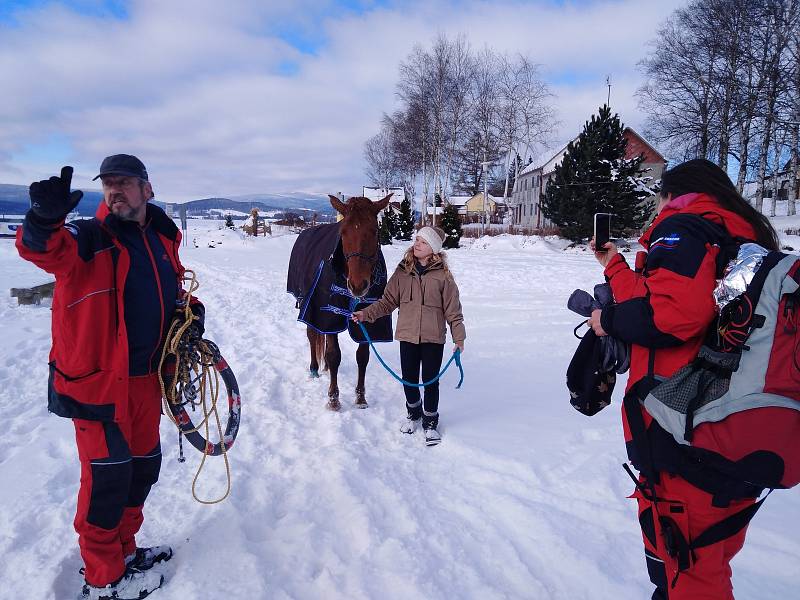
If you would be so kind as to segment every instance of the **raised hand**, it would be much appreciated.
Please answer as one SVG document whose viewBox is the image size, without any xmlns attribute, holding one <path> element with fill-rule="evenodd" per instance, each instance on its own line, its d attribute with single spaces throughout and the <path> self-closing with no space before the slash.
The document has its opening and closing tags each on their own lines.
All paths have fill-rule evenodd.
<svg viewBox="0 0 800 600">
<path fill-rule="evenodd" d="M 52 222 L 57 222 L 65 218 L 77 205 L 83 196 L 82 191 L 78 190 L 70 192 L 71 181 L 74 169 L 70 166 L 63 166 L 60 177 L 55 176 L 31 184 L 29 190 L 32 212 L 41 219 Z"/>
</svg>

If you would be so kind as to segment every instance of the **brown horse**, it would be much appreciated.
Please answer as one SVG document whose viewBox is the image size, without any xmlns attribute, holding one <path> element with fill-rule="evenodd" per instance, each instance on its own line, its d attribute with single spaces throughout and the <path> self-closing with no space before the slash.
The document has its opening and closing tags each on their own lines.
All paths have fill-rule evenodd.
<svg viewBox="0 0 800 600">
<path fill-rule="evenodd" d="M 378 229 L 377 214 L 388 205 L 391 194 L 378 202 L 374 202 L 364 197 L 352 197 L 345 203 L 335 196 L 329 196 L 331 204 L 343 217 L 340 226 L 341 245 L 344 258 L 344 273 L 350 294 L 358 298 L 363 297 L 370 288 L 374 264 L 379 256 Z M 319 363 L 323 358 L 330 375 L 327 409 L 337 411 L 341 408 L 337 376 L 341 360 L 341 354 L 337 334 L 323 334 L 308 326 L 307 331 L 311 356 L 310 373 L 319 373 Z M 369 358 L 369 344 L 360 343 L 356 353 L 356 360 L 358 367 L 358 378 L 355 390 L 355 406 L 360 409 L 368 406 L 365 394 L 365 373 Z"/>
</svg>

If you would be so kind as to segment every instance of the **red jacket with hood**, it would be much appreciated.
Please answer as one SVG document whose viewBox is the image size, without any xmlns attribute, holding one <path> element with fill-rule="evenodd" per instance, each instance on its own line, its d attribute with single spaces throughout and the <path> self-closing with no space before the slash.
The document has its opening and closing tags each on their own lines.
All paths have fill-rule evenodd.
<svg viewBox="0 0 800 600">
<path fill-rule="evenodd" d="M 601 324 L 606 333 L 631 343 L 631 367 L 626 391 L 647 375 L 652 362 L 653 375 L 667 378 L 694 359 L 715 316 L 715 303 L 712 293 L 716 285 L 717 257 L 721 248 L 710 243 L 707 234 L 690 220 L 671 218 L 680 215 L 698 215 L 722 227 L 734 238 L 756 239 L 753 227 L 742 217 L 724 208 L 710 195 L 693 193 L 674 198 L 661 212 L 640 240 L 648 252 L 645 269 L 641 274 L 630 269 L 622 255 L 615 255 L 604 270 L 618 304 L 602 311 Z M 696 428 L 693 445 L 724 454 L 728 459 L 737 460 L 757 450 L 783 449 L 800 423 L 800 412 L 768 408 L 731 415 L 721 424 L 702 424 Z M 623 425 L 626 442 L 631 442 L 631 432 L 623 409 Z M 646 428 L 650 427 L 653 418 L 642 408 Z M 775 422 L 786 425 L 776 429 Z"/>
<path fill-rule="evenodd" d="M 716 285 L 716 260 L 721 248 L 710 243 L 708 233 L 697 226 L 697 219 L 681 219 L 679 215 L 698 215 L 724 228 L 731 237 L 755 240 L 755 231 L 744 218 L 724 208 L 711 195 L 691 193 L 674 198 L 661 212 L 640 241 L 648 251 L 645 269 L 641 274 L 630 269 L 621 255 L 615 255 L 604 270 L 618 304 L 603 310 L 600 323 L 607 333 L 631 344 L 631 365 L 627 391 L 648 374 L 652 362 L 653 375 L 667 378 L 694 359 L 716 314 L 712 292 Z M 733 462 L 757 454 L 771 453 L 778 457 L 795 456 L 786 450 L 796 448 L 796 433 L 800 428 L 800 411 L 776 407 L 733 413 L 720 423 L 703 423 L 695 428 L 692 445 L 722 455 Z M 789 459 L 785 465 L 784 482 L 800 481 L 800 465 Z M 632 437 L 624 408 L 623 427 L 630 454 Z M 653 419 L 643 407 L 644 426 L 649 429 Z"/>
</svg>

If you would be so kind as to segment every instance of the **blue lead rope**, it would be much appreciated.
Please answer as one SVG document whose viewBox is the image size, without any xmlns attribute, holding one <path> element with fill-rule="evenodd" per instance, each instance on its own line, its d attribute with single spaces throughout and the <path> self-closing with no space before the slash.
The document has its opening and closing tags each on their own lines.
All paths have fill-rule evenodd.
<svg viewBox="0 0 800 600">
<path fill-rule="evenodd" d="M 432 384 L 439 380 L 449 367 L 455 361 L 460 373 L 460 379 L 455 389 L 460 389 L 464 379 L 464 372 L 460 357 L 461 351 L 457 348 L 450 359 L 436 377 L 427 382 L 421 383 L 413 383 L 406 381 L 399 376 L 387 364 L 378 352 L 362 322 L 357 323 L 375 355 L 381 364 L 394 378 L 405 386 L 421 388 Z"/>
</svg>

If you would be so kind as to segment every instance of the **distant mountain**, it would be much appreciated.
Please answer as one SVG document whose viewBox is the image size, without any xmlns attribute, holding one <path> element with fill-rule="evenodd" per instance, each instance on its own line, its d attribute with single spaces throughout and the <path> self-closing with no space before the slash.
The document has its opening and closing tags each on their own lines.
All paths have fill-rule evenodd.
<svg viewBox="0 0 800 600">
<path fill-rule="evenodd" d="M 234 210 L 241 212 L 249 212 L 253 207 L 263 211 L 275 211 L 314 212 L 331 215 L 335 213 L 326 196 L 318 194 L 294 192 L 281 194 L 254 194 L 229 198 L 207 198 L 186 202 L 188 211 L 195 214 L 212 209 Z M 23 215 L 27 211 L 30 205 L 27 185 L 0 184 L 0 215 L 5 214 Z M 90 216 L 94 214 L 98 205 L 102 198 L 102 192 L 95 190 L 84 190 L 84 196 L 76 209 L 81 216 Z M 163 206 L 164 202 L 158 201 L 158 204 Z"/>
<path fill-rule="evenodd" d="M 334 210 L 327 200 L 301 195 L 294 197 L 289 195 L 261 194 L 260 195 L 240 196 L 232 198 L 209 198 L 190 201 L 186 203 L 188 213 L 197 213 L 214 209 L 242 212 L 248 212 L 253 208 L 257 208 L 261 211 L 268 211 L 315 212 L 323 214 L 334 214 Z"/>
<path fill-rule="evenodd" d="M 28 186 L 8 184 L 0 184 L 0 214 L 24 215 L 30 207 L 29 190 Z M 85 216 L 90 216 L 94 214 L 98 205 L 102 198 L 102 193 L 98 191 L 93 191 L 84 191 L 84 195 L 76 209 L 79 214 Z"/>
<path fill-rule="evenodd" d="M 321 213 L 332 214 L 336 212 L 331 205 L 327 195 L 321 194 L 298 192 L 291 192 L 289 193 L 263 194 L 255 194 L 236 196 L 231 197 L 231 200 L 246 203 L 250 202 L 257 203 L 262 203 L 269 206 L 286 210 L 295 210 L 304 209 Z"/>
</svg>

